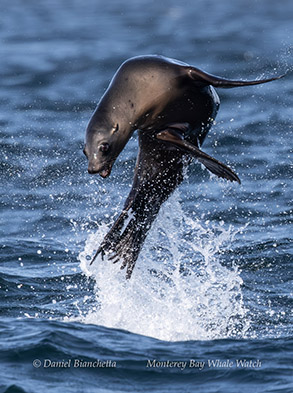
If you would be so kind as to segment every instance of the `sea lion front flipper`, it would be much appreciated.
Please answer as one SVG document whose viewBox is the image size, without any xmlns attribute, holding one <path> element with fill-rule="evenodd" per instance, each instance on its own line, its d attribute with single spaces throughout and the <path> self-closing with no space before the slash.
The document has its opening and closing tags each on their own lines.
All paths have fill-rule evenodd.
<svg viewBox="0 0 293 393">
<path fill-rule="evenodd" d="M 256 85 L 265 83 L 280 79 L 286 75 L 280 75 L 280 76 L 263 79 L 246 81 L 240 80 L 231 80 L 213 75 L 203 71 L 195 67 L 189 66 L 185 66 L 192 80 L 199 84 L 204 86 L 209 85 L 219 88 L 230 88 L 246 86 Z"/>
<path fill-rule="evenodd" d="M 240 185 L 241 181 L 235 172 L 227 166 L 219 161 L 200 150 L 200 149 L 191 143 L 183 139 L 181 134 L 171 127 L 156 134 L 157 139 L 167 142 L 169 142 L 175 145 L 184 151 L 193 156 L 205 166 L 211 172 L 219 177 L 224 178 L 231 181 L 237 181 Z"/>
</svg>

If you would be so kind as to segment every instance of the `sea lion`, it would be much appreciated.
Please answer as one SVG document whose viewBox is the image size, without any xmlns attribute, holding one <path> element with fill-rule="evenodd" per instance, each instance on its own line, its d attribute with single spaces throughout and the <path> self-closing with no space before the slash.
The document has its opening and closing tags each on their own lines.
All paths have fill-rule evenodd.
<svg viewBox="0 0 293 393">
<path fill-rule="evenodd" d="M 86 140 L 84 152 L 89 162 L 87 171 L 91 174 L 98 173 L 103 177 L 109 176 L 114 162 L 136 129 L 139 134 L 139 150 L 132 188 L 126 201 L 122 212 L 100 245 L 91 263 L 95 260 L 98 254 L 106 255 L 115 262 L 122 260 L 122 269 L 127 266 L 126 278 L 130 278 L 136 261 L 148 231 L 162 204 L 182 181 L 184 165 L 190 162 L 190 157 L 194 157 L 213 173 L 228 180 L 240 182 L 238 175 L 224 164 L 208 155 L 199 149 L 212 125 L 219 108 L 220 101 L 214 87 L 229 88 L 261 84 L 281 78 L 282 76 L 252 81 L 230 80 L 214 76 L 183 62 L 155 55 L 133 57 L 123 63 L 114 76 L 90 120 L 86 132 Z"/>
</svg>

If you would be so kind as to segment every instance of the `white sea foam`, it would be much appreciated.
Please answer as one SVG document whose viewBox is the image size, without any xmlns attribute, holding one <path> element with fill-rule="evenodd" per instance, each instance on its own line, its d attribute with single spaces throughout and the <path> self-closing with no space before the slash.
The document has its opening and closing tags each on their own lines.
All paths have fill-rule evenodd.
<svg viewBox="0 0 293 393">
<path fill-rule="evenodd" d="M 125 280 L 125 270 L 120 270 L 120 265 L 98 259 L 90 267 L 89 258 L 102 240 L 107 228 L 102 226 L 98 232 L 89 236 L 84 251 L 79 255 L 81 270 L 96 281 L 95 294 L 96 307 L 86 314 L 80 316 L 81 322 L 102 325 L 113 328 L 118 328 L 168 341 L 193 340 L 205 340 L 232 337 L 245 337 L 250 324 L 243 302 L 241 287 L 242 281 L 239 271 L 236 266 L 223 266 L 220 262 L 220 253 L 228 249 L 236 233 L 232 228 L 225 229 L 223 225 L 204 224 L 187 216 L 182 210 L 179 200 L 179 195 L 177 191 L 163 206 L 158 217 L 149 234 L 141 252 L 130 280 Z"/>
</svg>

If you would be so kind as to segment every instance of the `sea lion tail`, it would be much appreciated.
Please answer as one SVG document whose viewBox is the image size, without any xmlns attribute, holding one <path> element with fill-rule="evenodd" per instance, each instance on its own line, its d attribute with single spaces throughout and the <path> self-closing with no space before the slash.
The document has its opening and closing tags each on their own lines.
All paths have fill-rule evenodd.
<svg viewBox="0 0 293 393">
<path fill-rule="evenodd" d="M 285 74 L 279 76 L 266 79 L 262 79 L 251 81 L 235 80 L 231 80 L 216 76 L 205 72 L 201 70 L 194 67 L 187 67 L 190 77 L 195 81 L 200 84 L 207 85 L 211 85 L 218 88 L 232 88 L 236 87 L 256 85 L 266 83 L 283 78 Z"/>
</svg>

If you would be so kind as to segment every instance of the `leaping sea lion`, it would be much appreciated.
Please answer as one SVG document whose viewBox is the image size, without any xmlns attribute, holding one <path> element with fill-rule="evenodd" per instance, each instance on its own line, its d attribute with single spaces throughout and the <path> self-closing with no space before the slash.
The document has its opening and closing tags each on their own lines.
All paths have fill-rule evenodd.
<svg viewBox="0 0 293 393">
<path fill-rule="evenodd" d="M 115 262 L 122 261 L 121 269 L 127 267 L 126 279 L 130 277 L 147 234 L 162 204 L 182 181 L 184 167 L 194 157 L 215 175 L 233 181 L 241 182 L 235 172 L 224 164 L 200 150 L 202 144 L 215 119 L 220 102 L 214 87 L 228 88 L 261 84 L 281 78 L 282 76 L 252 81 L 230 80 L 215 76 L 182 62 L 161 56 L 149 55 L 134 57 L 124 62 L 117 71 L 91 118 L 86 131 L 86 140 L 84 152 L 89 161 L 88 170 L 90 174 L 98 173 L 104 178 L 110 175 L 113 164 L 135 130 L 138 130 L 139 148 L 132 187 L 121 214 L 105 237 L 91 262 L 100 254 Z"/>
</svg>

